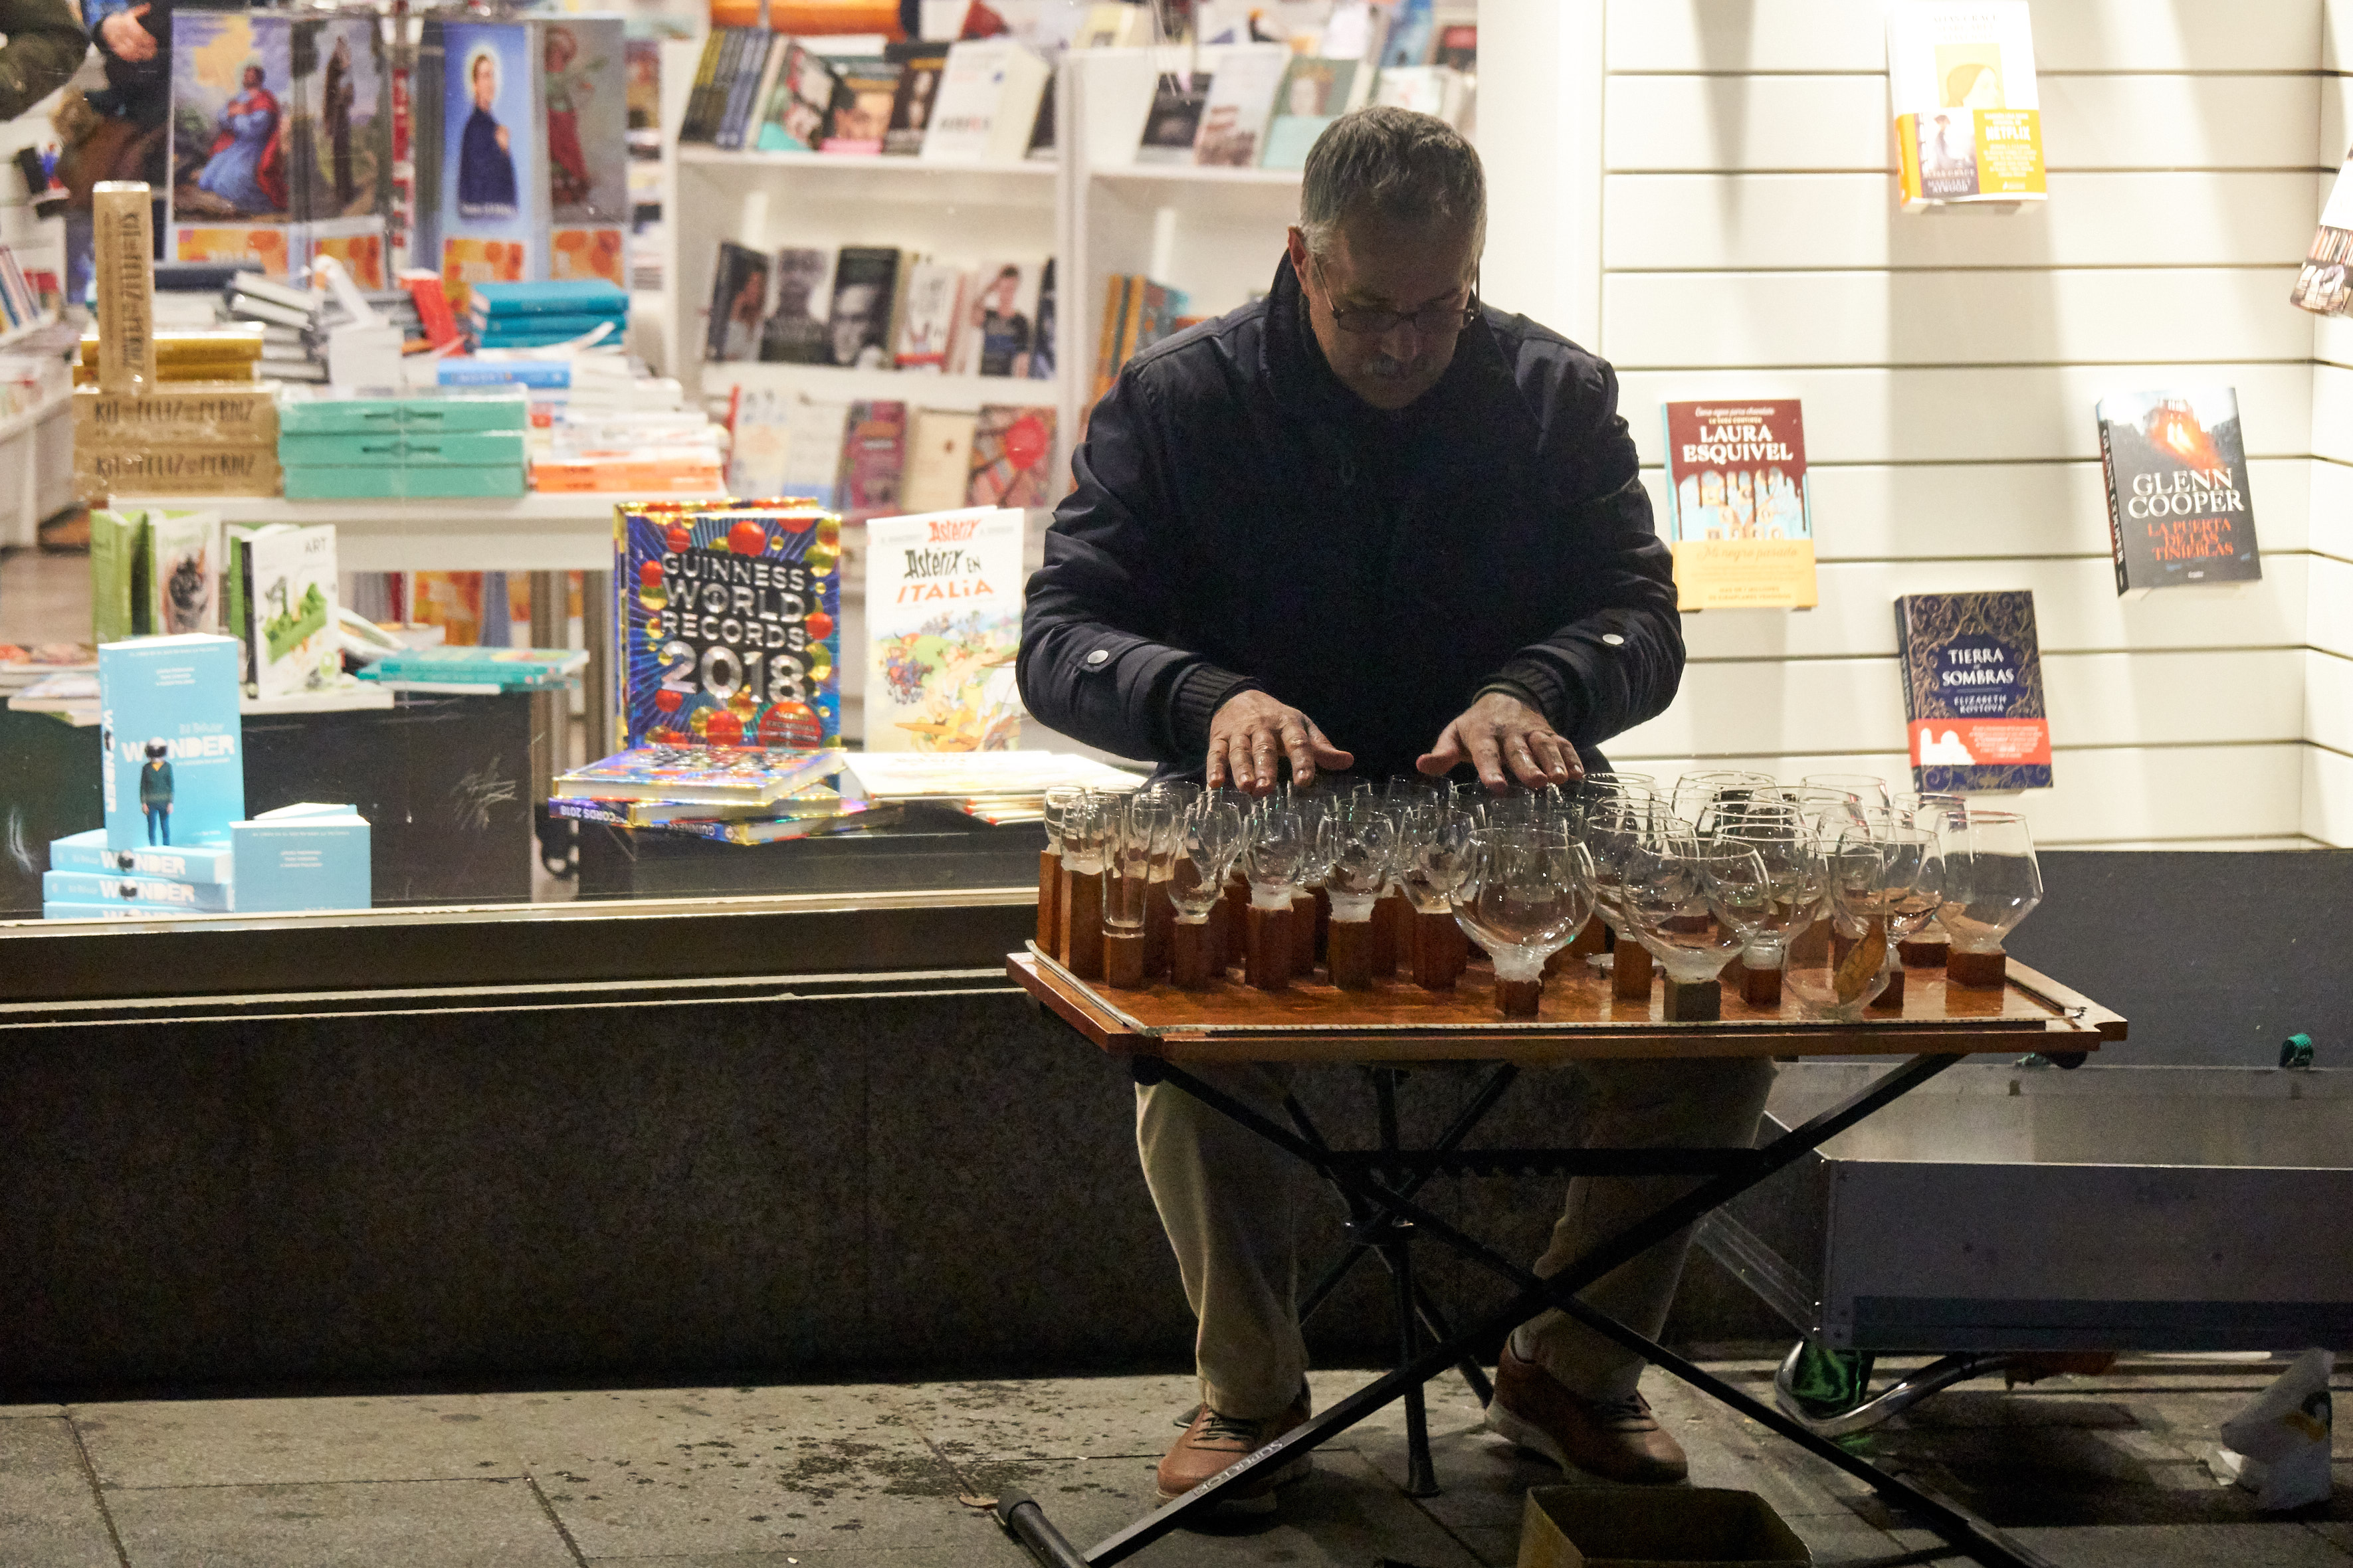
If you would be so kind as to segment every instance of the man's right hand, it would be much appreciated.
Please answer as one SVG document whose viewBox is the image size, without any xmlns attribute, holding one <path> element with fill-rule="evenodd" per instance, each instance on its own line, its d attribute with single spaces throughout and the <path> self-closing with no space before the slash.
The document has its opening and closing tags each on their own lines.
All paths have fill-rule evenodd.
<svg viewBox="0 0 2353 1568">
<path fill-rule="evenodd" d="M 1303 713 L 1284 704 L 1261 689 L 1244 689 L 1221 705 L 1212 718 L 1207 751 L 1207 784 L 1218 788 L 1229 782 L 1247 793 L 1264 796 L 1279 783 L 1278 755 L 1289 759 L 1293 783 L 1303 785 L 1313 782 L 1318 769 L 1345 769 L 1353 763 L 1353 754 L 1336 748 Z"/>
<path fill-rule="evenodd" d="M 121 59 L 132 63 L 142 63 L 153 58 L 158 49 L 156 40 L 137 19 L 149 10 L 148 5 L 142 4 L 127 10 L 111 14 L 101 22 L 100 30 L 109 50 Z"/>
</svg>

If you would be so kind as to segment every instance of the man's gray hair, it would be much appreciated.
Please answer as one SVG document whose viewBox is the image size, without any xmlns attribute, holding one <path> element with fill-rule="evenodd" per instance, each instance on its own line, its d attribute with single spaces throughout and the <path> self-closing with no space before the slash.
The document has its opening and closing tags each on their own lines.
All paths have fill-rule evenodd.
<svg viewBox="0 0 2353 1568">
<path fill-rule="evenodd" d="M 1370 106 L 1339 116 L 1317 139 L 1307 156 L 1303 173 L 1300 223 L 1311 255 L 1324 256 L 1341 222 L 1366 214 L 1391 222 L 1419 225 L 1440 220 L 1468 224 L 1475 258 L 1483 245 L 1485 191 L 1482 168 L 1475 149 L 1458 132 L 1439 118 L 1391 106 Z"/>
</svg>

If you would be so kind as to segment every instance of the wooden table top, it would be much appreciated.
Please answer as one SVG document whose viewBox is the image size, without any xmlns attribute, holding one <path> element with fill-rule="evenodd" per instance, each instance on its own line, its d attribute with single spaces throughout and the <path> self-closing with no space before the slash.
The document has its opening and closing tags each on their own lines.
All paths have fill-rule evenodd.
<svg viewBox="0 0 2353 1568">
<path fill-rule="evenodd" d="M 1907 970 L 1905 1007 L 1850 1024 L 1808 1020 L 1788 998 L 1778 1008 L 1754 1008 L 1727 986 L 1719 1022 L 1664 1022 L 1660 984 L 1641 1005 L 1614 1002 L 1606 975 L 1584 966 L 1546 982 L 1536 1019 L 1504 1019 L 1497 1014 L 1491 969 L 1476 960 L 1451 993 L 1428 992 L 1408 981 L 1384 982 L 1369 992 L 1344 993 L 1316 979 L 1270 994 L 1225 979 L 1207 992 L 1185 992 L 1159 981 L 1144 990 L 1118 990 L 1080 980 L 1033 944 L 1007 957 L 1008 973 L 1030 994 L 1104 1051 L 1184 1062 L 1346 1062 L 1464 1059 L 1539 1063 L 1609 1058 L 2085 1051 L 2126 1037 L 2124 1018 L 2010 959 L 2008 984 L 2000 992 L 1948 985 L 1942 969 Z"/>
</svg>

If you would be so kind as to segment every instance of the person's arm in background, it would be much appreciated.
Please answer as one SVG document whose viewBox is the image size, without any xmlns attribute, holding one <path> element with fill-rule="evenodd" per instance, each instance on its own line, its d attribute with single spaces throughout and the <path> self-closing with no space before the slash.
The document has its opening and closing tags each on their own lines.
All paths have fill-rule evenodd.
<svg viewBox="0 0 2353 1568">
<path fill-rule="evenodd" d="M 1546 422 L 1539 461 L 1558 479 L 1557 495 L 1567 503 L 1564 523 L 1585 537 L 1577 613 L 1572 619 L 1507 659 L 1418 765 L 1427 773 L 1440 774 L 1464 761 L 1472 762 L 1490 788 L 1503 789 L 1508 776 L 1530 785 L 1582 776 L 1572 745 L 1594 746 L 1665 710 L 1676 695 L 1685 658 L 1670 549 L 1656 537 L 1650 500 L 1639 479 L 1637 453 L 1625 421 L 1618 414 L 1615 373 L 1595 359 L 1574 388 L 1562 388 L 1558 413 Z"/>
<path fill-rule="evenodd" d="M 84 59 L 90 43 L 69 0 L 0 0 L 0 34 L 6 35 L 5 47 L 0 47 L 0 121 L 16 119 L 66 82 Z"/>
<path fill-rule="evenodd" d="M 1181 520 L 1167 497 L 1165 448 L 1156 437 L 1167 425 L 1147 379 L 1125 373 L 1092 412 L 1085 438 L 1073 457 L 1074 490 L 1060 505 L 1045 542 L 1045 563 L 1029 582 L 1017 678 L 1027 710 L 1051 729 L 1121 757 L 1187 763 L 1201 758 L 1213 786 L 1228 780 L 1261 794 L 1276 783 L 1278 756 L 1289 760 L 1294 778 L 1311 779 L 1318 769 L 1348 766 L 1349 755 L 1333 747 L 1307 717 L 1272 699 L 1245 675 L 1221 669 L 1199 654 L 1165 640 L 1175 616 L 1168 596 L 1185 582 Z"/>
</svg>

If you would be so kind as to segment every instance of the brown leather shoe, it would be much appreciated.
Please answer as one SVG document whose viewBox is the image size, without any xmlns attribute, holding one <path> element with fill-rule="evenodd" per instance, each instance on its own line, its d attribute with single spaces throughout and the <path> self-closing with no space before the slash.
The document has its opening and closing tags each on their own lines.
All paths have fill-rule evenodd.
<svg viewBox="0 0 2353 1568">
<path fill-rule="evenodd" d="M 1227 1416 L 1201 1405 L 1188 1427 L 1159 1462 L 1156 1477 L 1158 1500 L 1166 1504 L 1305 1422 L 1310 1415 L 1309 1396 L 1303 1386 L 1296 1401 L 1278 1416 L 1254 1420 Z M 1312 1454 L 1303 1454 L 1278 1468 L 1254 1474 L 1246 1484 L 1221 1496 L 1218 1507 L 1235 1512 L 1261 1513 L 1272 1511 L 1277 1505 L 1276 1489 L 1304 1478 L 1312 1469 Z"/>
<path fill-rule="evenodd" d="M 1633 1484 L 1665 1484 L 1683 1481 L 1689 1473 L 1686 1456 L 1672 1436 L 1662 1429 L 1639 1392 L 1626 1400 L 1601 1404 L 1576 1396 L 1541 1366 L 1517 1357 L 1507 1337 L 1499 1359 L 1494 1396 L 1488 1408 L 1488 1426 L 1499 1435 L 1560 1465 L 1610 1480 Z"/>
</svg>

